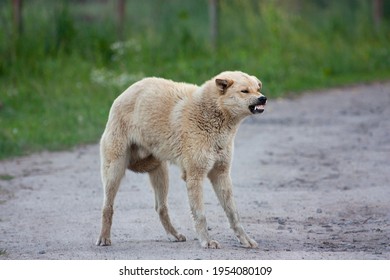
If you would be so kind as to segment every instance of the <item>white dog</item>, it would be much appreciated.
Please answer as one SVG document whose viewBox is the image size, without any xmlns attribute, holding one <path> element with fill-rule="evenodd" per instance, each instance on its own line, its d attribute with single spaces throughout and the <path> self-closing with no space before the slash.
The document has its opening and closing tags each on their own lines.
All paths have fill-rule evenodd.
<svg viewBox="0 0 390 280">
<path fill-rule="evenodd" d="M 241 72 L 223 72 L 200 86 L 172 81 L 159 78 L 146 78 L 132 85 L 115 100 L 110 111 L 109 118 L 101 140 L 101 173 L 105 193 L 102 214 L 102 230 L 96 245 L 111 245 L 110 234 L 112 221 L 114 200 L 126 168 L 138 172 L 148 172 L 155 194 L 155 208 L 166 231 L 180 241 L 186 241 L 185 237 L 176 231 L 170 220 L 167 207 L 168 177 L 167 161 L 176 164 L 182 169 L 182 177 L 186 182 L 191 212 L 194 220 L 195 228 L 202 246 L 206 248 L 220 248 L 219 242 L 211 239 L 208 232 L 204 210 L 202 183 L 207 176 L 210 180 L 216 194 L 228 218 L 230 225 L 238 239 L 244 247 L 257 248 L 257 243 L 246 234 L 240 222 L 233 198 L 230 173 L 234 138 L 240 123 L 246 116 L 263 112 L 267 98 L 259 92 L 263 85 L 257 78 Z"/>
</svg>

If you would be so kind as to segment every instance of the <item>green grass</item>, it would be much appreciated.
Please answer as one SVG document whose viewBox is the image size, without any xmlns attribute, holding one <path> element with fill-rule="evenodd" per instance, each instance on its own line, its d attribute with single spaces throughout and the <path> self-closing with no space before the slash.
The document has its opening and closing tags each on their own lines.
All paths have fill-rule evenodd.
<svg viewBox="0 0 390 280">
<path fill-rule="evenodd" d="M 379 31 L 372 24 L 369 1 L 314 1 L 297 6 L 294 1 L 241 1 L 237 0 L 221 1 L 221 28 L 218 51 L 213 51 L 209 45 L 208 34 L 207 0 L 195 1 L 172 0 L 168 1 L 127 1 L 127 23 L 124 31 L 125 41 L 119 43 L 114 19 L 114 8 L 111 4 L 65 5 L 66 1 L 27 0 L 24 7 L 24 32 L 20 35 L 13 31 L 10 2 L 0 2 L 0 159 L 27 154 L 35 151 L 65 149 L 78 144 L 96 142 L 102 133 L 110 106 L 115 97 L 133 82 L 145 76 L 158 76 L 199 84 L 222 70 L 237 69 L 256 75 L 263 81 L 265 94 L 271 98 L 280 97 L 287 93 L 298 93 L 304 90 L 390 79 L 390 27 L 387 19 L 389 7 L 385 6 L 385 19 Z"/>
<path fill-rule="evenodd" d="M 14 177 L 12 175 L 4 174 L 0 174 L 0 180 L 9 181 L 7 180 L 12 180 Z"/>
</svg>

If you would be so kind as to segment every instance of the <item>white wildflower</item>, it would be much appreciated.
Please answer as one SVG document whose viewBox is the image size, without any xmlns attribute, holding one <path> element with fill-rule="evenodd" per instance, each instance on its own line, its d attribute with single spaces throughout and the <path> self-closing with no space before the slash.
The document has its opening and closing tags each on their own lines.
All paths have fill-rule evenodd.
<svg viewBox="0 0 390 280">
<path fill-rule="evenodd" d="M 115 61 L 119 60 L 122 57 L 127 53 L 139 53 L 142 49 L 141 45 L 138 41 L 134 39 L 129 39 L 131 40 L 123 41 L 118 41 L 113 43 L 110 47 L 113 53 L 112 59 Z"/>
<path fill-rule="evenodd" d="M 118 75 L 113 71 L 111 71 L 103 68 L 101 69 L 93 69 L 90 75 L 91 82 L 104 86 L 114 86 L 119 87 L 121 88 L 126 87 L 135 82 L 143 78 L 145 76 L 142 72 L 130 74 L 126 72 L 122 73 Z"/>
</svg>

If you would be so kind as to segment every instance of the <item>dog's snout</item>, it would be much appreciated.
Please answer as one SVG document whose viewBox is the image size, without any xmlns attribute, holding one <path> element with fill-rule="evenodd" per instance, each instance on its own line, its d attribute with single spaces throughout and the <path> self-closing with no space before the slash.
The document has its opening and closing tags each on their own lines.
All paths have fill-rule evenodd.
<svg viewBox="0 0 390 280">
<path fill-rule="evenodd" d="M 266 104 L 267 98 L 264 96 L 262 96 L 258 98 L 259 103 L 262 105 Z"/>
</svg>

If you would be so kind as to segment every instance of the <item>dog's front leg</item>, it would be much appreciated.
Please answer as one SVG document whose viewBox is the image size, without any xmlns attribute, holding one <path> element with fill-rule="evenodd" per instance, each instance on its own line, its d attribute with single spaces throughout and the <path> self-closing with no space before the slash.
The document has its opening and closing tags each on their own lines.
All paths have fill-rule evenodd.
<svg viewBox="0 0 390 280">
<path fill-rule="evenodd" d="M 221 248 L 218 242 L 211 239 L 208 233 L 206 219 L 204 211 L 203 194 L 203 187 L 202 185 L 203 181 L 203 177 L 200 178 L 196 176 L 190 176 L 189 177 L 187 173 L 187 188 L 190 206 L 190 207 L 194 222 L 196 231 L 197 233 L 202 247 L 207 248 Z"/>
<path fill-rule="evenodd" d="M 249 237 L 241 225 L 237 209 L 233 198 L 232 189 L 232 184 L 230 176 L 229 167 L 226 165 L 219 165 L 221 166 L 216 166 L 209 172 L 208 176 L 211 182 L 215 192 L 228 218 L 230 225 L 240 242 L 244 247 L 253 248 L 257 248 L 258 244 L 254 240 Z"/>
</svg>

